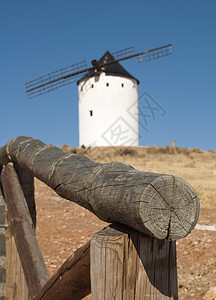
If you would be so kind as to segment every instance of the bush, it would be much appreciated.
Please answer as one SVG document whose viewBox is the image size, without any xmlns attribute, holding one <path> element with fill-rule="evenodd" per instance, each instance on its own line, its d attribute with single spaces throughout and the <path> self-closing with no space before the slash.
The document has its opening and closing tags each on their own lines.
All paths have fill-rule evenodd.
<svg viewBox="0 0 216 300">
<path fill-rule="evenodd" d="M 202 151 L 197 147 L 196 147 L 192 149 L 192 152 L 197 153 L 202 153 Z"/>
<path fill-rule="evenodd" d="M 184 154 L 182 155 L 189 156 L 190 154 L 190 150 L 188 148 L 184 147 L 179 148 L 178 146 L 177 151 L 178 154 Z"/>
<path fill-rule="evenodd" d="M 138 155 L 136 150 L 132 148 L 128 147 L 126 148 L 120 148 L 118 154 L 121 156 L 127 156 L 125 155 L 132 156 L 136 156 Z"/>
<path fill-rule="evenodd" d="M 62 145 L 61 149 L 66 152 L 68 152 L 70 148 L 68 144 L 63 144 L 65 145 Z"/>
<path fill-rule="evenodd" d="M 69 148 L 67 152 L 71 154 L 74 154 L 72 153 L 76 154 L 78 152 L 78 148 L 74 147 L 70 147 L 72 148 Z"/>
</svg>

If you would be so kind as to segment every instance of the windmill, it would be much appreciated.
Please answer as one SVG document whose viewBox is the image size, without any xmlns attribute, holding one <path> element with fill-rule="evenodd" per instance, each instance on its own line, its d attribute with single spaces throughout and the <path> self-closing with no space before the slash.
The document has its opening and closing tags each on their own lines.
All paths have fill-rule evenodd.
<svg viewBox="0 0 216 300">
<path fill-rule="evenodd" d="M 139 133 L 138 124 L 138 87 L 139 81 L 128 72 L 119 62 L 130 59 L 135 57 L 137 62 L 146 62 L 172 54 L 172 46 L 169 44 L 164 46 L 141 52 L 136 54 L 134 47 L 127 48 L 113 53 L 112 54 L 108 51 L 102 56 L 100 60 L 92 60 L 92 66 L 88 68 L 85 61 L 75 64 L 69 66 L 48 74 L 26 83 L 26 92 L 29 99 L 36 97 L 66 85 L 77 82 L 79 95 L 79 144 L 86 146 L 101 146 L 138 145 Z"/>
</svg>

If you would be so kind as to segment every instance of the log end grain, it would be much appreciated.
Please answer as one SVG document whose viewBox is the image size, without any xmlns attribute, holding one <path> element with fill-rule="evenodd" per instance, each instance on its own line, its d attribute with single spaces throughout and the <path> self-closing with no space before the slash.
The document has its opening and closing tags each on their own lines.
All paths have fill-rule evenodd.
<svg viewBox="0 0 216 300">
<path fill-rule="evenodd" d="M 178 239 L 183 238 L 189 234 L 196 224 L 198 219 L 200 209 L 198 197 L 194 189 L 184 180 L 176 176 L 162 175 L 154 180 L 147 188 L 142 196 L 142 200 L 140 203 L 140 216 L 146 229 L 150 232 L 147 232 L 159 239 L 177 240 Z"/>
</svg>

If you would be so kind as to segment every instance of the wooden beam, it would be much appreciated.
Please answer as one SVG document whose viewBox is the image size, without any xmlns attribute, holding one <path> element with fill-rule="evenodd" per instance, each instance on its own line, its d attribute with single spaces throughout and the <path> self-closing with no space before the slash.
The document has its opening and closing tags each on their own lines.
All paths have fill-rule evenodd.
<svg viewBox="0 0 216 300">
<path fill-rule="evenodd" d="M 59 195 L 69 200 L 73 201 L 86 208 L 98 216 L 102 220 L 111 223 L 122 223 L 148 235 L 162 239 L 176 240 L 187 236 L 197 223 L 199 212 L 199 201 L 196 193 L 192 187 L 184 180 L 175 176 L 137 171 L 130 166 L 120 163 L 99 164 L 92 161 L 85 156 L 73 154 L 66 154 L 63 150 L 51 145 L 46 146 L 42 141 L 22 136 L 12 140 L 4 147 L 0 151 L 0 162 L 6 161 L 6 157 L 18 164 L 21 168 L 25 169 L 54 189 Z"/>
<path fill-rule="evenodd" d="M 35 228 L 36 230 L 36 210 L 34 192 L 34 176 L 29 172 L 24 169 L 20 168 L 19 165 L 15 164 L 14 163 L 14 168 L 18 176 L 19 181 L 25 198 L 32 221 Z"/>
<path fill-rule="evenodd" d="M 90 281 L 90 241 L 71 255 L 60 268 L 53 276 L 44 286 L 40 292 L 32 300 L 57 300 L 61 299 L 68 300 L 72 299 L 74 300 L 78 300 L 82 299 L 86 296 L 91 292 Z"/>
<path fill-rule="evenodd" d="M 91 286 L 92 300 L 120 299 L 124 300 L 129 299 L 140 299 L 147 300 L 155 299 L 166 300 L 171 299 L 175 300 L 178 299 L 177 278 L 176 249 L 176 244 L 167 240 L 160 240 L 145 235 L 128 228 L 120 226 L 113 226 L 105 229 L 100 232 L 96 233 L 91 241 Z"/>
<path fill-rule="evenodd" d="M 6 238 L 6 255 L 7 259 L 6 270 L 6 293 L 7 299 L 28 300 L 30 299 L 29 293 L 24 274 L 20 259 L 15 242 L 14 238 L 11 232 L 10 228 L 7 229 Z"/>
<path fill-rule="evenodd" d="M 34 226 L 28 210 L 22 190 L 16 172 L 13 167 L 13 164 L 9 163 L 4 169 L 1 177 L 7 206 L 8 216 L 9 229 L 10 229 L 14 238 L 24 274 L 27 285 L 28 286 L 29 294 L 32 298 L 42 288 L 49 278 L 41 253 L 34 234 Z"/>
</svg>

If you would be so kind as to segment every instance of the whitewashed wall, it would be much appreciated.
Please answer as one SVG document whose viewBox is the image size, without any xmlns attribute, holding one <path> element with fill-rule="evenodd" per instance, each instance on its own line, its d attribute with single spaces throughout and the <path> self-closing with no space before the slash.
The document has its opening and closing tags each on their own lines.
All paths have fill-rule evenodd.
<svg viewBox="0 0 216 300">
<path fill-rule="evenodd" d="M 137 81 L 133 79 L 117 76 L 106 75 L 102 72 L 101 74 L 86 80 L 81 80 L 78 87 L 79 89 L 79 144 L 87 146 L 117 146 L 122 145 L 131 146 L 129 145 L 138 146 L 138 98 Z"/>
</svg>

